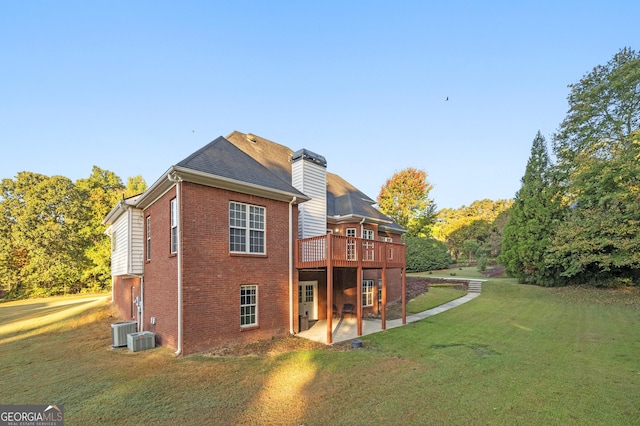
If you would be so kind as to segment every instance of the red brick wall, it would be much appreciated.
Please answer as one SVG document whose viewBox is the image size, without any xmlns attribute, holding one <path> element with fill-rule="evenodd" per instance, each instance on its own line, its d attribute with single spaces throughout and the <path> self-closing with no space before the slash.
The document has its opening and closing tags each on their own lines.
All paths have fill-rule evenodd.
<svg viewBox="0 0 640 426">
<path fill-rule="evenodd" d="M 183 314 L 183 355 L 230 343 L 260 340 L 288 334 L 289 329 L 289 270 L 288 233 L 289 203 L 236 193 L 183 181 L 181 185 L 181 215 Z M 157 201 L 144 212 L 151 217 L 151 260 L 145 264 L 145 328 L 156 332 L 160 344 L 177 348 L 177 256 L 169 254 L 170 218 L 170 200 L 176 196 L 174 189 Z M 263 206 L 266 210 L 266 255 L 238 255 L 229 253 L 229 201 Z M 258 285 L 258 326 L 250 328 L 240 328 L 240 285 L 253 284 Z M 293 210 L 294 226 L 297 230 L 297 206 Z M 150 316 L 156 316 L 157 322 L 155 327 L 149 323 Z M 297 274 L 294 274 L 294 288 L 297 288 Z"/>
<path fill-rule="evenodd" d="M 176 349 L 178 332 L 177 325 L 177 256 L 170 253 L 170 200 L 176 197 L 175 188 L 172 188 L 144 211 L 145 223 L 147 217 L 150 217 L 151 239 L 151 259 L 145 262 L 144 285 L 144 330 L 149 330 L 156 333 L 156 340 L 158 344 Z M 155 317 L 156 325 L 151 324 L 151 317 Z M 145 242 L 147 236 L 145 227 Z M 147 256 L 145 251 L 145 260 Z"/>
<path fill-rule="evenodd" d="M 183 308 L 183 354 L 188 354 L 231 343 L 253 341 L 286 335 L 289 330 L 289 261 L 288 232 L 289 206 L 287 202 L 276 201 L 182 181 L 181 186 L 181 221 Z M 144 329 L 154 331 L 159 344 L 177 349 L 178 327 L 177 289 L 178 257 L 170 252 L 170 201 L 177 195 L 174 187 L 145 210 L 144 215 L 151 217 L 151 260 L 146 262 L 144 279 L 145 295 Z M 229 252 L 228 214 L 229 201 L 263 206 L 266 210 L 266 255 L 236 255 Z M 250 328 L 240 328 L 240 285 L 253 284 L 258 285 L 258 326 Z M 298 331 L 298 280 L 313 280 L 317 276 L 319 299 L 319 319 L 326 318 L 326 277 L 322 274 L 301 271 L 293 274 L 293 287 L 294 331 Z M 355 303 L 355 269 L 342 268 L 334 274 L 334 299 L 339 310 L 343 303 Z M 389 269 L 387 302 L 399 300 L 401 295 L 400 271 Z M 362 278 L 377 280 L 381 275 L 381 270 L 365 270 Z M 294 238 L 297 234 L 297 207 L 293 206 Z M 356 223 L 342 227 L 357 227 L 360 238 L 360 225 Z M 156 325 L 151 324 L 151 317 L 156 317 Z"/>
<path fill-rule="evenodd" d="M 140 297 L 140 278 L 129 278 L 121 276 L 117 276 L 113 278 L 112 288 L 113 296 L 113 303 L 120 317 L 124 320 L 137 320 L 137 308 L 133 308 L 133 303 L 136 297 Z"/>
</svg>

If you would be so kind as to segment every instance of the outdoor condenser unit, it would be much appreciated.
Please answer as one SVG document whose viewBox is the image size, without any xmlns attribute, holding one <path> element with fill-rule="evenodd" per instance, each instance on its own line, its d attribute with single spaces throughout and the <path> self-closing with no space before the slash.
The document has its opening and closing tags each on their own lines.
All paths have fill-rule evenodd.
<svg viewBox="0 0 640 426">
<path fill-rule="evenodd" d="M 149 349 L 155 348 L 155 333 L 148 331 L 142 331 L 144 332 L 133 333 L 127 334 L 127 343 L 128 349 L 134 352 Z"/>
<path fill-rule="evenodd" d="M 137 330 L 137 322 L 133 321 L 125 321 L 111 324 L 112 330 L 112 347 L 115 348 L 120 347 L 127 346 L 127 335 L 131 333 L 135 333 Z"/>
</svg>

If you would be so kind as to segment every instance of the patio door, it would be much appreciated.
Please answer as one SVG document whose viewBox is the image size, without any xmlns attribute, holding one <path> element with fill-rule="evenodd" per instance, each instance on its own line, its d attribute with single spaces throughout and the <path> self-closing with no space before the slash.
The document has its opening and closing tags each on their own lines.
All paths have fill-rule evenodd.
<svg viewBox="0 0 640 426">
<path fill-rule="evenodd" d="M 309 320 L 318 320 L 318 296 L 317 298 L 318 285 L 318 281 L 301 281 L 299 284 L 299 314 L 307 316 Z"/>
</svg>

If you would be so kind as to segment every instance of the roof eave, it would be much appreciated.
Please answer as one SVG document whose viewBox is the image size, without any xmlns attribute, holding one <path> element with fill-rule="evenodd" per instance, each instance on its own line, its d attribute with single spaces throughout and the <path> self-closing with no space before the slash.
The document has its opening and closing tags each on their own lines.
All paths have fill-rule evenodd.
<svg viewBox="0 0 640 426">
<path fill-rule="evenodd" d="M 285 201 L 290 202 L 293 198 L 297 204 L 310 200 L 310 198 L 303 194 L 279 190 L 224 177 L 179 166 L 172 166 L 139 200 L 137 207 L 144 208 L 148 207 L 153 201 L 170 189 L 173 184 L 167 176 L 174 175 L 182 180 L 198 184 L 224 189 L 235 192 L 243 193 L 281 201 Z"/>
</svg>

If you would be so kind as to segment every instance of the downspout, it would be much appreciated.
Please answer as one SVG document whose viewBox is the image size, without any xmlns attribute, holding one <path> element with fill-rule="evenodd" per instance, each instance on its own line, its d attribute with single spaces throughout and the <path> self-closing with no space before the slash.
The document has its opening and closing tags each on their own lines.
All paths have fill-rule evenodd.
<svg viewBox="0 0 640 426">
<path fill-rule="evenodd" d="M 363 234 L 364 226 L 363 226 L 365 222 L 365 218 L 363 218 L 360 222 L 360 230 L 361 230 L 360 234 L 360 238 L 363 238 Z"/>
<path fill-rule="evenodd" d="M 142 329 L 139 331 L 144 331 L 144 274 L 140 276 L 140 309 L 140 318 L 139 318 L 141 323 L 140 328 Z"/>
<path fill-rule="evenodd" d="M 177 240 L 177 291 L 177 349 L 174 355 L 179 356 L 182 352 L 182 343 L 183 333 L 182 318 L 183 314 L 182 297 L 182 270 L 181 235 L 181 215 L 180 182 L 183 180 L 173 172 L 167 175 L 168 180 L 174 183 L 176 188 L 176 204 Z"/>
<path fill-rule="evenodd" d="M 293 237 L 293 213 L 292 209 L 293 203 L 295 203 L 298 198 L 294 196 L 289 205 L 289 308 L 290 316 L 289 314 L 290 332 L 291 335 L 295 334 L 294 326 L 293 309 L 294 306 L 293 301 L 293 275 L 294 271 L 293 258 L 293 248 L 294 244 Z"/>
</svg>

